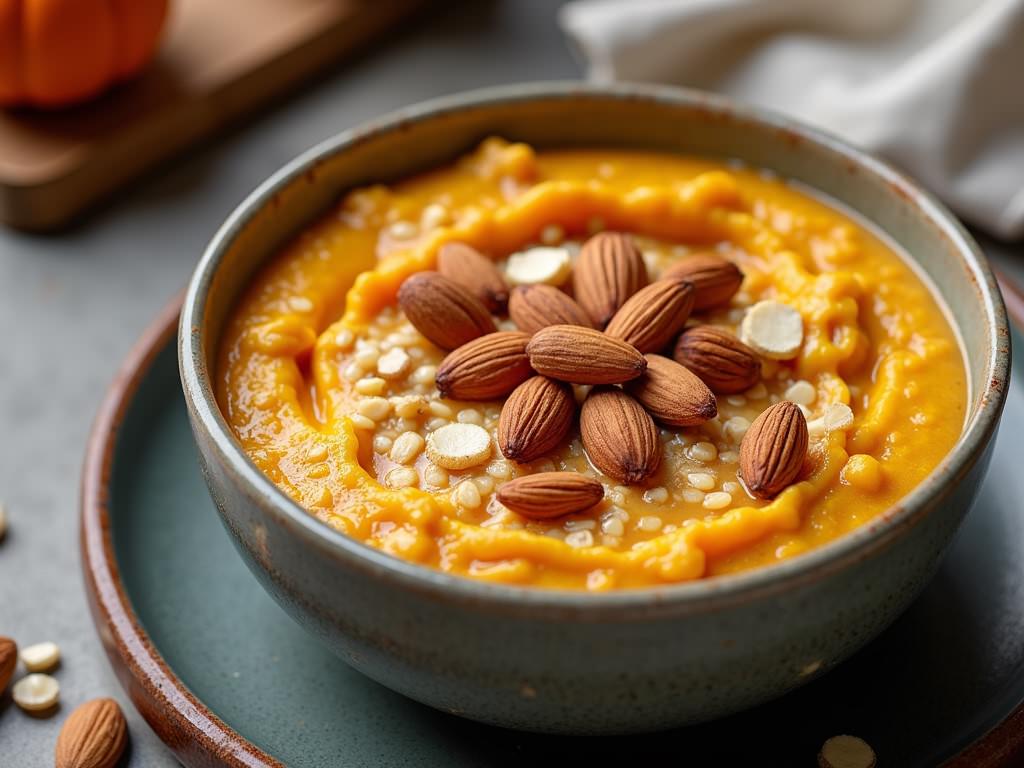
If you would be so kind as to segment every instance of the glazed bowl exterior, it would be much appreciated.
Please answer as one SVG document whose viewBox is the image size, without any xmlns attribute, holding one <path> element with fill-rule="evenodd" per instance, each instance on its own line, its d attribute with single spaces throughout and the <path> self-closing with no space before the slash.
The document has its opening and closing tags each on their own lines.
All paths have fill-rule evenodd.
<svg viewBox="0 0 1024 768">
<path fill-rule="evenodd" d="M 330 139 L 277 172 L 237 208 L 210 243 L 188 288 L 178 340 L 183 387 L 205 477 L 225 525 L 254 575 L 289 613 L 354 667 L 395 691 L 442 710 L 505 727 L 560 733 L 616 733 L 652 730 L 712 719 L 773 698 L 829 670 L 875 636 L 906 608 L 934 573 L 963 517 L 970 509 L 987 466 L 1007 387 L 1010 341 L 1001 295 L 976 245 L 946 209 L 893 169 L 818 131 L 707 94 L 668 88 L 551 83 L 484 90 L 416 106 Z M 612 146 L 735 158 L 821 190 L 877 225 L 904 249 L 936 286 L 964 340 L 972 395 L 963 438 L 941 465 L 900 504 L 836 542 L 770 567 L 696 582 L 600 594 L 525 588 L 477 582 L 411 564 L 352 540 L 315 519 L 277 488 L 244 454 L 218 408 L 212 384 L 222 328 L 243 287 L 280 246 L 355 186 L 398 179 L 452 160 L 491 134 L 539 146 Z"/>
</svg>

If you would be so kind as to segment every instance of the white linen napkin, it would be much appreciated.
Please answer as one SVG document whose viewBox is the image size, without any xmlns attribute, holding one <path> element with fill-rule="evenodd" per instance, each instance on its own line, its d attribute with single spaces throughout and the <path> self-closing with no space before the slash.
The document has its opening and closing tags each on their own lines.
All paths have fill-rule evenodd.
<svg viewBox="0 0 1024 768">
<path fill-rule="evenodd" d="M 742 100 L 778 110 L 831 131 L 903 168 L 942 198 L 967 221 L 1005 240 L 1024 237 L 1024 0 L 576 0 L 563 7 L 560 22 L 586 64 L 590 79 L 672 83 L 722 92 Z"/>
</svg>

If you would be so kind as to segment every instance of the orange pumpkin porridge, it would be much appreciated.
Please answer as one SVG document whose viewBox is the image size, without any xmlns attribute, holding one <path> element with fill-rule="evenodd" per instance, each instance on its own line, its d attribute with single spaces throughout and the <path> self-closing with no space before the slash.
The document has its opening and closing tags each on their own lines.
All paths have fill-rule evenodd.
<svg viewBox="0 0 1024 768">
<path fill-rule="evenodd" d="M 219 401 L 244 450 L 273 481 L 314 515 L 341 532 L 402 558 L 468 577 L 525 585 L 603 590 L 679 582 L 772 564 L 833 540 L 893 506 L 936 466 L 962 433 L 968 391 L 961 348 L 933 294 L 915 271 L 862 222 L 773 175 L 732 164 L 663 154 L 615 150 L 538 151 L 492 138 L 454 165 L 395 184 L 354 190 L 328 215 L 301 234 L 257 276 L 226 327 L 219 369 Z"/>
</svg>

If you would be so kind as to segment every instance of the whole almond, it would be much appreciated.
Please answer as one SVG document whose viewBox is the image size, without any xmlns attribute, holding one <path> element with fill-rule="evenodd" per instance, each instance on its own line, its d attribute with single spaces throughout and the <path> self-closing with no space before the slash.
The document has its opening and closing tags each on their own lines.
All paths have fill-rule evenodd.
<svg viewBox="0 0 1024 768">
<path fill-rule="evenodd" d="M 717 416 L 717 402 L 713 393 L 699 378 L 681 365 L 670 359 L 659 355 L 649 353 L 646 357 L 648 365 L 644 374 L 625 385 L 626 390 L 643 405 L 656 420 L 671 426 L 694 426 L 703 423 Z"/>
<path fill-rule="evenodd" d="M 508 394 L 533 373 L 526 352 L 526 346 L 530 338 L 529 334 L 516 331 L 500 331 L 485 335 L 470 341 L 449 353 L 440 364 L 435 377 L 436 386 L 443 396 L 464 400 L 491 400 Z"/>
<path fill-rule="evenodd" d="M 604 474 L 625 484 L 636 484 L 651 476 L 658 468 L 661 458 L 661 444 L 654 421 L 640 403 L 620 389 L 612 387 L 602 387 L 592 391 L 583 404 L 580 417 L 580 430 L 583 446 L 591 462 Z"/>
<path fill-rule="evenodd" d="M 647 270 L 640 251 L 628 235 L 615 232 L 603 232 L 592 237 L 584 243 L 575 266 L 573 278 L 574 293 L 577 301 L 590 317 L 596 328 L 603 328 L 630 296 L 648 284 Z"/>
<path fill-rule="evenodd" d="M 728 260 L 714 254 L 705 252 L 692 255 L 677 263 L 663 273 L 662 279 L 680 279 L 690 283 L 694 289 L 694 300 L 693 311 L 702 311 L 727 304 L 731 298 L 739 289 L 745 277 L 737 266 Z"/>
<path fill-rule="evenodd" d="M 592 327 L 590 319 L 581 307 L 567 294 L 555 287 L 543 284 L 522 285 L 513 290 L 508 303 L 509 315 L 520 330 L 531 334 L 547 326 L 563 324 Z"/>
<path fill-rule="evenodd" d="M 444 276 L 466 288 L 483 303 L 491 313 L 503 313 L 509 298 L 509 289 L 502 274 L 493 261 L 465 243 L 455 242 L 447 242 L 440 247 L 437 258 L 438 271 Z"/>
<path fill-rule="evenodd" d="M 403 282 L 398 292 L 398 301 L 410 322 L 425 337 L 440 348 L 448 350 L 454 349 L 471 340 L 496 330 L 493 320 L 485 306 L 464 287 L 436 272 L 425 271 L 412 275 Z"/>
<path fill-rule="evenodd" d="M 14 640 L 10 638 L 0 636 L 0 695 L 5 690 L 10 681 L 18 661 L 18 653 L 17 646 Z"/>
<path fill-rule="evenodd" d="M 641 352 L 657 352 L 662 350 L 683 328 L 691 312 L 694 292 L 692 286 L 684 281 L 669 279 L 664 279 L 655 282 L 636 293 L 622 306 L 605 328 L 606 334 L 625 341 Z"/>
<path fill-rule="evenodd" d="M 576 403 L 570 386 L 543 376 L 535 376 L 516 387 L 503 405 L 499 420 L 498 435 L 498 444 L 503 456 L 518 462 L 531 461 L 555 449 L 562 441 L 571 429 L 576 409 Z"/>
<path fill-rule="evenodd" d="M 674 351 L 674 359 L 694 373 L 717 394 L 734 394 L 753 387 L 760 380 L 762 363 L 758 355 L 749 347 L 728 331 L 707 325 L 688 328 L 679 338 Z"/>
<path fill-rule="evenodd" d="M 113 768 L 120 758 L 127 744 L 127 725 L 123 714 L 117 702 L 109 698 L 100 698 L 86 702 L 73 711 L 62 726 L 57 740 L 55 758 L 56 768 Z"/>
<path fill-rule="evenodd" d="M 521 476 L 509 481 L 499 487 L 496 494 L 498 501 L 515 512 L 534 519 L 548 519 L 585 511 L 603 499 L 604 491 L 602 483 L 594 478 L 584 476 L 576 472 L 545 472 Z"/>
<path fill-rule="evenodd" d="M 637 377 L 646 369 L 646 361 L 641 353 L 627 343 L 590 328 L 571 325 L 554 325 L 542 329 L 534 334 L 526 348 L 531 365 L 537 372 L 549 377 L 577 384 L 605 384 L 620 383 Z"/>
<path fill-rule="evenodd" d="M 808 447 L 808 431 L 805 417 L 797 405 L 788 401 L 782 401 L 769 407 L 753 422 L 742 439 L 740 450 L 740 473 L 747 488 L 754 496 L 765 499 L 772 498 L 796 481 L 802 470 Z"/>
</svg>

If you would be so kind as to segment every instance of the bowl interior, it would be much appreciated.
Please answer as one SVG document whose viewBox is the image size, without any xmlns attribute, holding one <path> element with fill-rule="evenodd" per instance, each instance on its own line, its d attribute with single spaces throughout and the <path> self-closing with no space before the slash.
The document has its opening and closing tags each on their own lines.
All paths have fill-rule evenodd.
<svg viewBox="0 0 1024 768">
<path fill-rule="evenodd" d="M 190 340 L 183 338 L 183 360 L 192 359 L 196 383 L 207 402 L 214 429 L 231 434 L 213 401 L 208 379 L 216 366 L 218 342 L 225 319 L 254 272 L 304 225 L 316 219 L 349 189 L 368 183 L 385 183 L 449 162 L 491 134 L 527 142 L 537 147 L 617 146 L 736 159 L 823 192 L 871 222 L 911 257 L 931 280 L 952 315 L 954 325 L 964 342 L 971 392 L 968 420 L 959 446 L 901 506 L 900 514 L 921 504 L 950 474 L 974 455 L 993 430 L 1005 392 L 1010 340 L 1002 304 L 993 278 L 972 240 L 941 205 L 883 164 L 831 138 L 770 114 L 737 106 L 719 98 L 678 89 L 638 87 L 594 87 L 571 83 L 491 89 L 420 105 L 331 139 L 295 160 L 258 188 L 221 228 L 204 257 L 188 293 L 181 327 L 192 331 Z M 869 535 L 861 529 L 804 557 L 828 557 L 827 550 L 848 549 Z"/>
</svg>

